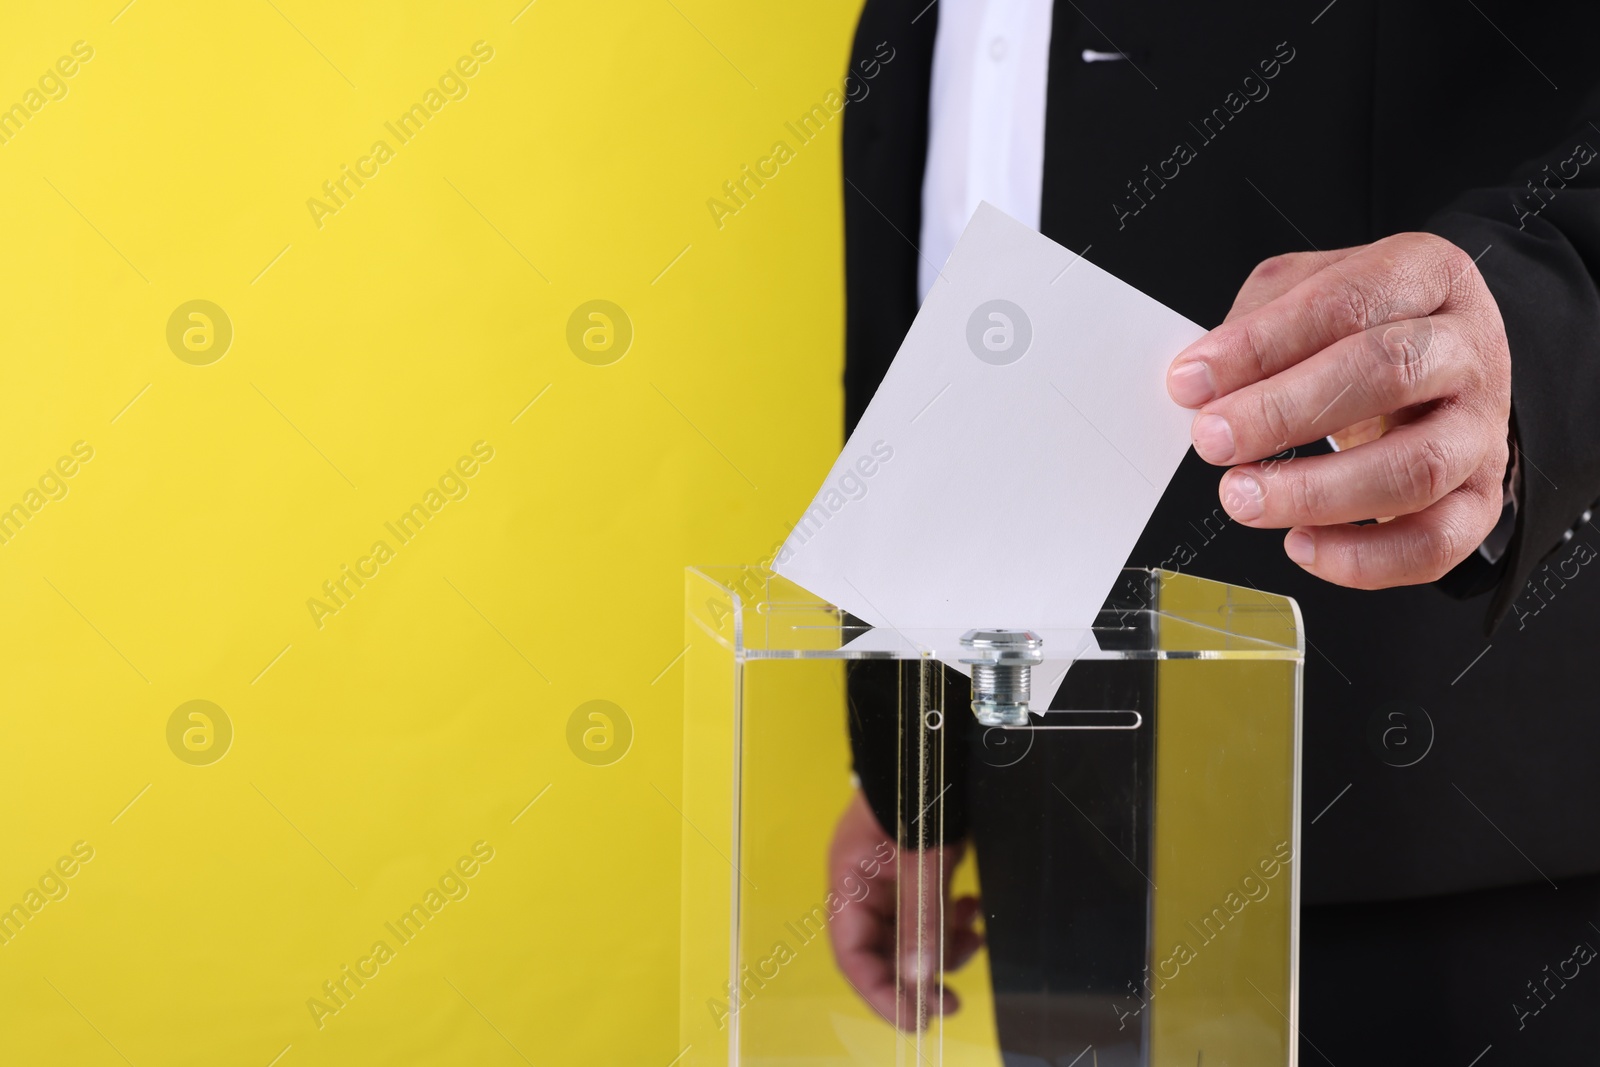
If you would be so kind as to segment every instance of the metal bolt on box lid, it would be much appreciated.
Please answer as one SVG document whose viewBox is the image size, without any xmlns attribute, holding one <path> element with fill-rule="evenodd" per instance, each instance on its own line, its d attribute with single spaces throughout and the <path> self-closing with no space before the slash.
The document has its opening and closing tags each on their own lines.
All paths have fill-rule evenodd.
<svg viewBox="0 0 1600 1067">
<path fill-rule="evenodd" d="M 971 629 L 961 637 L 962 647 L 973 650 L 973 655 L 959 661 L 972 666 L 972 709 L 980 723 L 986 726 L 1028 726 L 1032 667 L 1043 662 L 1042 638 L 1027 629 Z"/>
</svg>

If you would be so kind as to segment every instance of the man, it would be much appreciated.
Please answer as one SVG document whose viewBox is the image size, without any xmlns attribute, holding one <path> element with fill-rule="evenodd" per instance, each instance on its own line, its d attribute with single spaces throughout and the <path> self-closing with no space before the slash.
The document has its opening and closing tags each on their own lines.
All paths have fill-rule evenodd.
<svg viewBox="0 0 1600 1067">
<path fill-rule="evenodd" d="M 1488 0 L 1355 0 L 1207 5 L 1103 0 L 867 0 L 856 35 L 856 57 L 893 47 L 895 62 L 846 116 L 847 422 L 858 419 L 974 205 L 985 199 L 1198 322 L 1222 324 L 1173 360 L 1167 390 L 1194 413 L 1194 446 L 1129 560 L 1295 596 L 1313 646 L 1305 669 L 1300 1022 L 1303 1063 L 1590 1063 L 1600 1040 L 1600 979 L 1560 968 L 1600 946 L 1600 722 L 1589 695 L 1600 632 L 1600 575 L 1586 574 L 1600 540 L 1589 511 L 1600 490 L 1600 74 L 1593 52 L 1600 8 L 1571 2 L 1536 9 Z M 894 835 L 893 752 L 885 760 L 883 686 L 868 667 L 851 673 L 852 735 L 863 791 L 840 821 L 833 857 L 842 870 L 863 842 Z M 833 932 L 841 967 L 883 1012 L 891 938 L 862 910 Z M 984 904 L 996 981 L 1049 982 L 1051 961 L 1033 956 L 1028 931 Z M 967 835 L 966 794 L 995 780 L 954 734 L 947 741 L 951 854 Z M 1065 1063 L 1077 1052 L 1001 1013 L 1001 1044 L 1021 1062 Z M 1375 719 L 1398 713 L 1431 744 L 1408 766 L 1369 741 Z M 1017 883 L 1013 855 L 972 830 L 985 892 Z M 948 907 L 950 966 L 976 950 L 975 901 Z M 1215 516 L 1224 532 L 1194 548 L 1191 522 Z"/>
</svg>

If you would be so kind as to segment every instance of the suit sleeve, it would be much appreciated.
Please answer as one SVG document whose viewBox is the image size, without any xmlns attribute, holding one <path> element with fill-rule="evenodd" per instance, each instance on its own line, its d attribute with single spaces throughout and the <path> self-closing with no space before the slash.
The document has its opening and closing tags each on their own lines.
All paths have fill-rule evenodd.
<svg viewBox="0 0 1600 1067">
<path fill-rule="evenodd" d="M 973 723 L 966 678 L 939 664 L 930 669 L 941 674 L 942 714 L 930 722 L 936 729 L 919 730 L 920 701 L 902 688 L 918 668 L 915 661 L 861 660 L 847 663 L 849 723 L 853 765 L 860 787 L 881 827 L 909 848 L 963 840 L 967 833 L 967 761 Z"/>
<path fill-rule="evenodd" d="M 924 0 L 867 0 L 857 25 L 850 70 L 880 69 L 868 92 L 852 98 L 843 116 L 842 189 L 845 236 L 846 317 L 844 387 L 846 434 L 853 428 L 871 398 L 917 313 L 917 252 L 909 236 L 920 232 L 922 178 L 926 156 L 931 63 L 938 9 Z M 961 694 L 965 678 L 944 679 L 950 699 L 936 742 L 943 756 L 940 801 L 924 820 L 905 798 L 919 795 L 911 769 L 917 766 L 916 752 L 908 746 L 916 731 L 902 731 L 902 662 L 866 660 L 847 663 L 849 730 L 854 771 L 881 827 L 909 846 L 922 834 L 947 843 L 965 836 L 967 783 L 964 763 L 973 716 Z"/>
<path fill-rule="evenodd" d="M 1600 226 L 1600 92 L 1591 92 L 1573 132 L 1542 157 L 1521 165 L 1505 186 L 1470 190 L 1431 220 L 1426 228 L 1473 255 L 1504 320 L 1511 355 L 1513 423 L 1521 468 L 1515 533 L 1494 573 L 1485 630 L 1490 633 L 1511 613 L 1520 621 L 1537 603 L 1522 596 L 1531 578 L 1536 580 L 1547 559 L 1588 522 L 1588 513 L 1600 494 Z M 1457 592 L 1481 592 L 1484 583 L 1468 581 L 1453 573 Z"/>
</svg>

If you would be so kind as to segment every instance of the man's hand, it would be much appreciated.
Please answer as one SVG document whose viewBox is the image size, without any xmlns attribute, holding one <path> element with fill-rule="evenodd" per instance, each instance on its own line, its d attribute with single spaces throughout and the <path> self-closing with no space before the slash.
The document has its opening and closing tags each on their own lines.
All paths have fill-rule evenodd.
<svg viewBox="0 0 1600 1067">
<path fill-rule="evenodd" d="M 953 1013 L 960 1005 L 954 993 L 942 987 L 936 962 L 942 946 L 944 969 L 955 970 L 965 964 L 983 943 L 973 926 L 980 911 L 978 898 L 969 896 L 947 904 L 950 878 L 965 848 L 960 844 L 918 853 L 899 850 L 877 821 L 863 795 L 858 790 L 837 825 L 829 856 L 829 888 L 849 902 L 828 925 L 836 961 L 845 978 L 879 1015 L 906 1030 L 916 1030 L 920 1018 Z M 903 981 L 897 994 L 896 969 Z M 917 908 L 919 894 L 925 907 Z"/>
<path fill-rule="evenodd" d="M 1357 248 L 1279 256 L 1262 262 L 1245 282 L 1225 323 L 1179 354 L 1168 373 L 1168 392 L 1182 406 L 1200 408 L 1191 430 L 1196 450 L 1209 463 L 1234 467 L 1221 479 L 1220 494 L 1228 514 L 1246 526 L 1291 529 L 1284 542 L 1288 556 L 1312 574 L 1346 587 L 1377 588 L 1435 581 L 1476 549 L 1501 515 L 1510 408 L 1510 354 L 1499 310 L 1467 252 L 1438 236 L 1408 232 Z M 1332 435 L 1345 451 L 1260 464 L 1287 449 Z M 1362 520 L 1392 518 L 1379 524 L 1348 525 Z"/>
</svg>

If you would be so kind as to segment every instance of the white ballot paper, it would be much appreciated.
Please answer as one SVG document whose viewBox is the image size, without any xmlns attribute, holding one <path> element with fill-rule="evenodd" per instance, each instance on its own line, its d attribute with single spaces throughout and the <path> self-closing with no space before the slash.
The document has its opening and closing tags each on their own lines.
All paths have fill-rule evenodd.
<svg viewBox="0 0 1600 1067">
<path fill-rule="evenodd" d="M 911 643 L 956 666 L 963 631 L 985 627 L 1032 629 L 1044 637 L 1045 667 L 1036 672 L 1036 698 L 1049 699 L 1070 661 L 1093 646 L 1090 626 L 1189 445 L 1192 414 L 1171 401 L 1165 389 L 1165 372 L 1175 355 L 1205 330 L 985 202 L 976 211 L 920 310 L 879 389 L 809 508 L 800 517 L 775 561 L 777 572 L 882 630 L 861 638 L 874 644 Z"/>
</svg>

